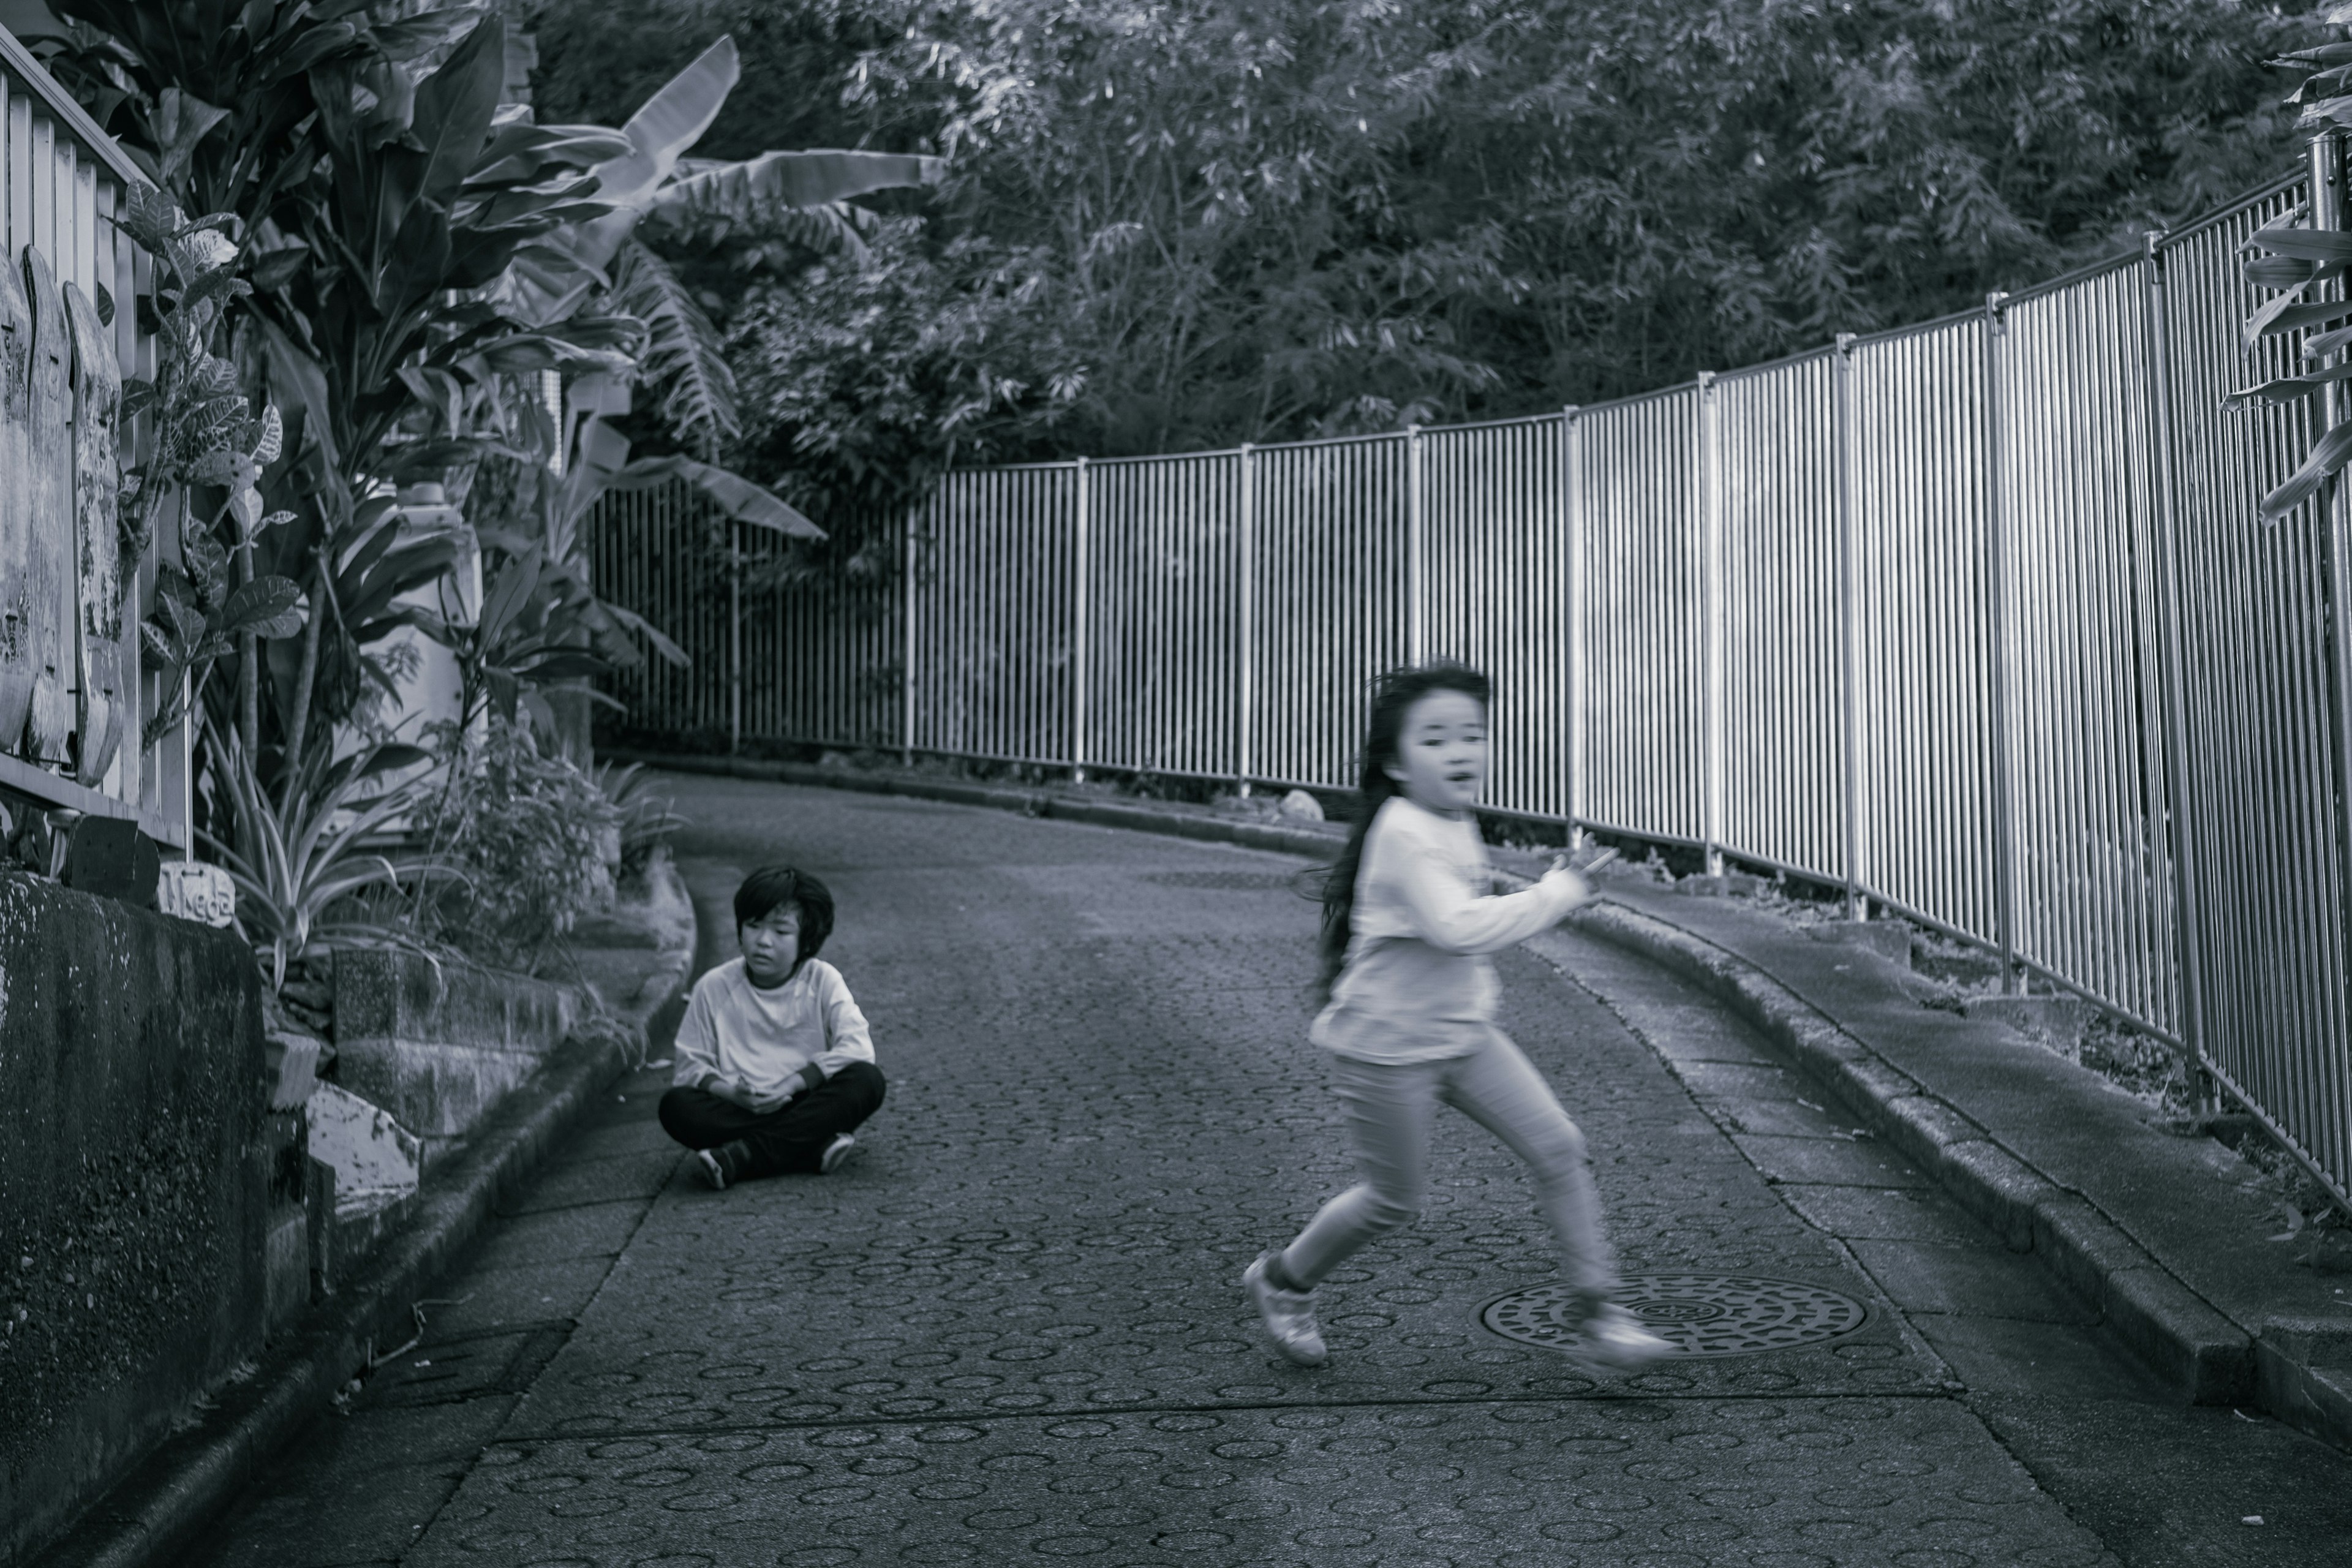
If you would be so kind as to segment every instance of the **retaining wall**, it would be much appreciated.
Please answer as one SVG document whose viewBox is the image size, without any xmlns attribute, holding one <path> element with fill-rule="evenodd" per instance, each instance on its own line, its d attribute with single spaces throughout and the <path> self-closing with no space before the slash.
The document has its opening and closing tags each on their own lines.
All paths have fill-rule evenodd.
<svg viewBox="0 0 2352 1568">
<path fill-rule="evenodd" d="M 335 968 L 336 1082 L 384 1110 L 421 1142 L 424 1166 L 428 1170 L 509 1092 L 522 1084 L 563 1042 L 584 1011 L 579 993 L 570 988 L 393 950 L 361 950 L 338 952 Z"/>
<path fill-rule="evenodd" d="M 18 1564 L 165 1432 L 173 1417 L 260 1350 L 266 1327 L 265 1237 L 271 1175 L 259 987 L 250 954 L 233 934 L 14 875 L 0 874 L 0 1563 Z"/>
</svg>

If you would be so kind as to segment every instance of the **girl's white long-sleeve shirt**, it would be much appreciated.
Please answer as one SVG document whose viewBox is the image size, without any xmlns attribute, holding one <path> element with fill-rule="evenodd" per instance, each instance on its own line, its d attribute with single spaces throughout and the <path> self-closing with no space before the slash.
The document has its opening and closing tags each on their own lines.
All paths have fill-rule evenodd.
<svg viewBox="0 0 2352 1568">
<path fill-rule="evenodd" d="M 1558 922 L 1578 901 L 1575 885 L 1554 879 L 1516 893 L 1494 896 L 1492 870 L 1474 819 L 1448 819 L 1398 795 L 1382 804 L 1368 830 L 1360 860 L 1349 947 L 1328 1005 L 1315 1022 L 1309 1038 L 1336 1054 L 1375 1062 L 1398 1063 L 1442 1058 L 1473 1050 L 1490 1031 L 1499 989 L 1487 954 L 1512 946 Z"/>
<path fill-rule="evenodd" d="M 739 957 L 713 968 L 697 982 L 676 1037 L 673 1084 L 696 1088 L 710 1074 L 749 1091 L 758 1110 L 775 1109 L 811 1084 L 808 1068 L 828 1079 L 852 1061 L 875 1061 L 867 1024 L 838 971 L 822 960 L 809 959 L 784 985 L 765 990 L 751 984 Z"/>
</svg>

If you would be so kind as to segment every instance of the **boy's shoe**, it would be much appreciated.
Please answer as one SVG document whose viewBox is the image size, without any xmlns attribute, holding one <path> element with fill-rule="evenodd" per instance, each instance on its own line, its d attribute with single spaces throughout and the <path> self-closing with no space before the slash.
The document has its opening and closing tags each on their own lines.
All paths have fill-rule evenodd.
<svg viewBox="0 0 2352 1568">
<path fill-rule="evenodd" d="M 820 1174 L 831 1174 L 856 1152 L 856 1142 L 852 1134 L 844 1131 L 837 1135 L 820 1155 Z"/>
<path fill-rule="evenodd" d="M 705 1183 L 713 1189 L 721 1191 L 740 1179 L 748 1162 L 749 1149 L 740 1141 L 697 1152 L 693 1160 L 698 1171 Z"/>
<path fill-rule="evenodd" d="M 1578 1327 L 1579 1341 L 1570 1358 L 1589 1370 L 1630 1372 L 1676 1353 L 1672 1344 L 1644 1328 L 1630 1311 L 1615 1302 L 1603 1301 L 1596 1305 Z"/>
<path fill-rule="evenodd" d="M 1270 1252 L 1261 1255 L 1245 1271 L 1242 1279 L 1278 1350 L 1289 1360 L 1302 1366 L 1320 1366 L 1326 1363 L 1328 1352 L 1314 1314 L 1311 1291 L 1296 1291 L 1280 1289 L 1266 1278 L 1268 1266 L 1276 1254 Z"/>
</svg>

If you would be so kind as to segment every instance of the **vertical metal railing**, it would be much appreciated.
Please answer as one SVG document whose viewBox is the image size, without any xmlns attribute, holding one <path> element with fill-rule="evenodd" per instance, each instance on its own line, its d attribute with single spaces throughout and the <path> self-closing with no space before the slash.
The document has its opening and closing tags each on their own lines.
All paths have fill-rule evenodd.
<svg viewBox="0 0 2352 1568">
<path fill-rule="evenodd" d="M 1705 833 L 1703 572 L 1698 519 L 1698 392 L 1680 389 L 1580 411 L 1576 508 L 1580 588 L 1576 661 L 1580 687 L 1581 818 L 1591 827 L 1673 843 L 1699 844 Z"/>
<path fill-rule="evenodd" d="M 2165 237 L 2157 247 L 2165 355 L 2158 379 L 2169 417 L 2162 435 L 2173 472 L 2176 621 L 2180 787 L 2195 831 L 2181 836 L 2182 922 L 2202 981 L 2188 1037 L 2200 1043 L 2207 1068 L 2345 1191 L 2352 1185 L 2352 1137 L 2347 1137 L 2344 1099 L 2352 1091 L 2344 922 L 2347 892 L 2331 691 L 2334 639 L 2326 519 L 2310 503 L 2266 528 L 2253 521 L 2261 496 L 2290 474 L 2318 432 L 2307 404 L 2231 416 L 2220 409 L 2230 388 L 2300 370 L 2295 339 L 2272 336 L 2247 353 L 2239 331 L 2262 300 L 2239 273 L 2239 247 L 2255 228 L 2294 212 L 2305 195 L 2298 184 Z"/>
<path fill-rule="evenodd" d="M 1561 419 L 1550 416 L 1420 433 L 1421 600 L 1425 654 L 1460 659 L 1486 670 L 1496 684 L 1494 730 L 1513 742 L 1496 752 L 1487 796 L 1496 809 L 1530 816 L 1560 818 L 1568 816 L 1568 728 L 1559 721 L 1569 693 L 1558 642 L 1568 584 L 1565 536 L 1559 523 L 1561 497 Z"/>
<path fill-rule="evenodd" d="M 2157 466 L 2153 452 L 2145 262 L 2134 258 L 2067 284 L 2008 300 L 1994 395 L 2003 423 L 1994 489 L 2002 500 L 2002 615 L 2012 902 L 2016 955 L 2023 966 L 2178 1033 L 2176 866 L 2168 839 L 2174 790 L 2163 756 Z"/>
<path fill-rule="evenodd" d="M 1842 592 L 1838 357 L 1822 353 L 1715 378 L 1710 386 L 1716 409 L 1713 453 L 1720 542 L 1714 554 L 1721 576 L 1720 694 L 1714 704 L 1720 763 L 1719 837 L 1745 859 L 1832 882 L 1846 879 L 1850 852 L 1843 805 L 1849 788 L 1843 618 L 1852 600 Z"/>
<path fill-rule="evenodd" d="M 1990 610 L 1983 379 L 1985 317 L 1980 311 L 1903 332 L 1859 340 L 1852 346 L 1851 407 L 1853 421 L 1856 699 L 1868 716 L 1860 734 L 1860 852 L 1873 899 L 1990 946 L 2000 941 L 1995 868 L 1992 679 L 1995 637 Z"/>
<path fill-rule="evenodd" d="M 906 752 L 1281 786 L 1349 789 L 1371 678 L 1410 658 L 1464 658 L 1496 676 L 1494 808 L 1800 876 L 1842 889 L 1853 915 L 1885 908 L 1985 944 L 2014 982 L 2077 992 L 2180 1045 L 2263 1117 L 2342 1197 L 2352 1194 L 2352 562 L 2342 510 L 2315 503 L 2265 529 L 2255 504 L 2307 451 L 2319 426 L 2307 405 L 2224 416 L 2225 391 L 2295 367 L 2294 334 L 2243 351 L 2240 325 L 2258 302 L 2240 275 L 2237 247 L 2302 198 L 2282 187 L 2150 243 L 2146 252 L 1937 321 L 1642 396 L 1530 418 L 1214 452 L 955 473 L 911 514 L 888 587 L 860 619 L 840 584 L 814 584 L 786 615 L 745 608 L 746 741 L 878 738 Z M 725 628 L 689 550 L 687 509 L 609 502 L 599 581 L 698 650 Z M 664 729 L 710 733 L 728 713 L 719 679 L 656 668 L 615 684 Z M 793 685 L 872 690 L 871 700 L 776 693 Z M 2324 184 L 2340 161 L 2331 141 L 2314 156 Z"/>
</svg>

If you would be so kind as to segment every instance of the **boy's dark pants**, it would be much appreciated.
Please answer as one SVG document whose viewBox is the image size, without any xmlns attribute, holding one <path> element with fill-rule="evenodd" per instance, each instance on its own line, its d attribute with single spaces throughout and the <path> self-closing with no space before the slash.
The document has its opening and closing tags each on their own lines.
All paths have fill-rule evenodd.
<svg viewBox="0 0 2352 1568">
<path fill-rule="evenodd" d="M 820 1085 L 800 1094 L 773 1112 L 752 1112 L 698 1088 L 674 1087 L 664 1095 L 658 1106 L 659 1121 L 668 1134 L 689 1149 L 705 1150 L 740 1140 L 751 1152 L 745 1178 L 819 1171 L 822 1153 L 838 1134 L 853 1131 L 878 1109 L 885 1096 L 886 1081 L 878 1068 L 868 1063 L 852 1061 Z"/>
</svg>

